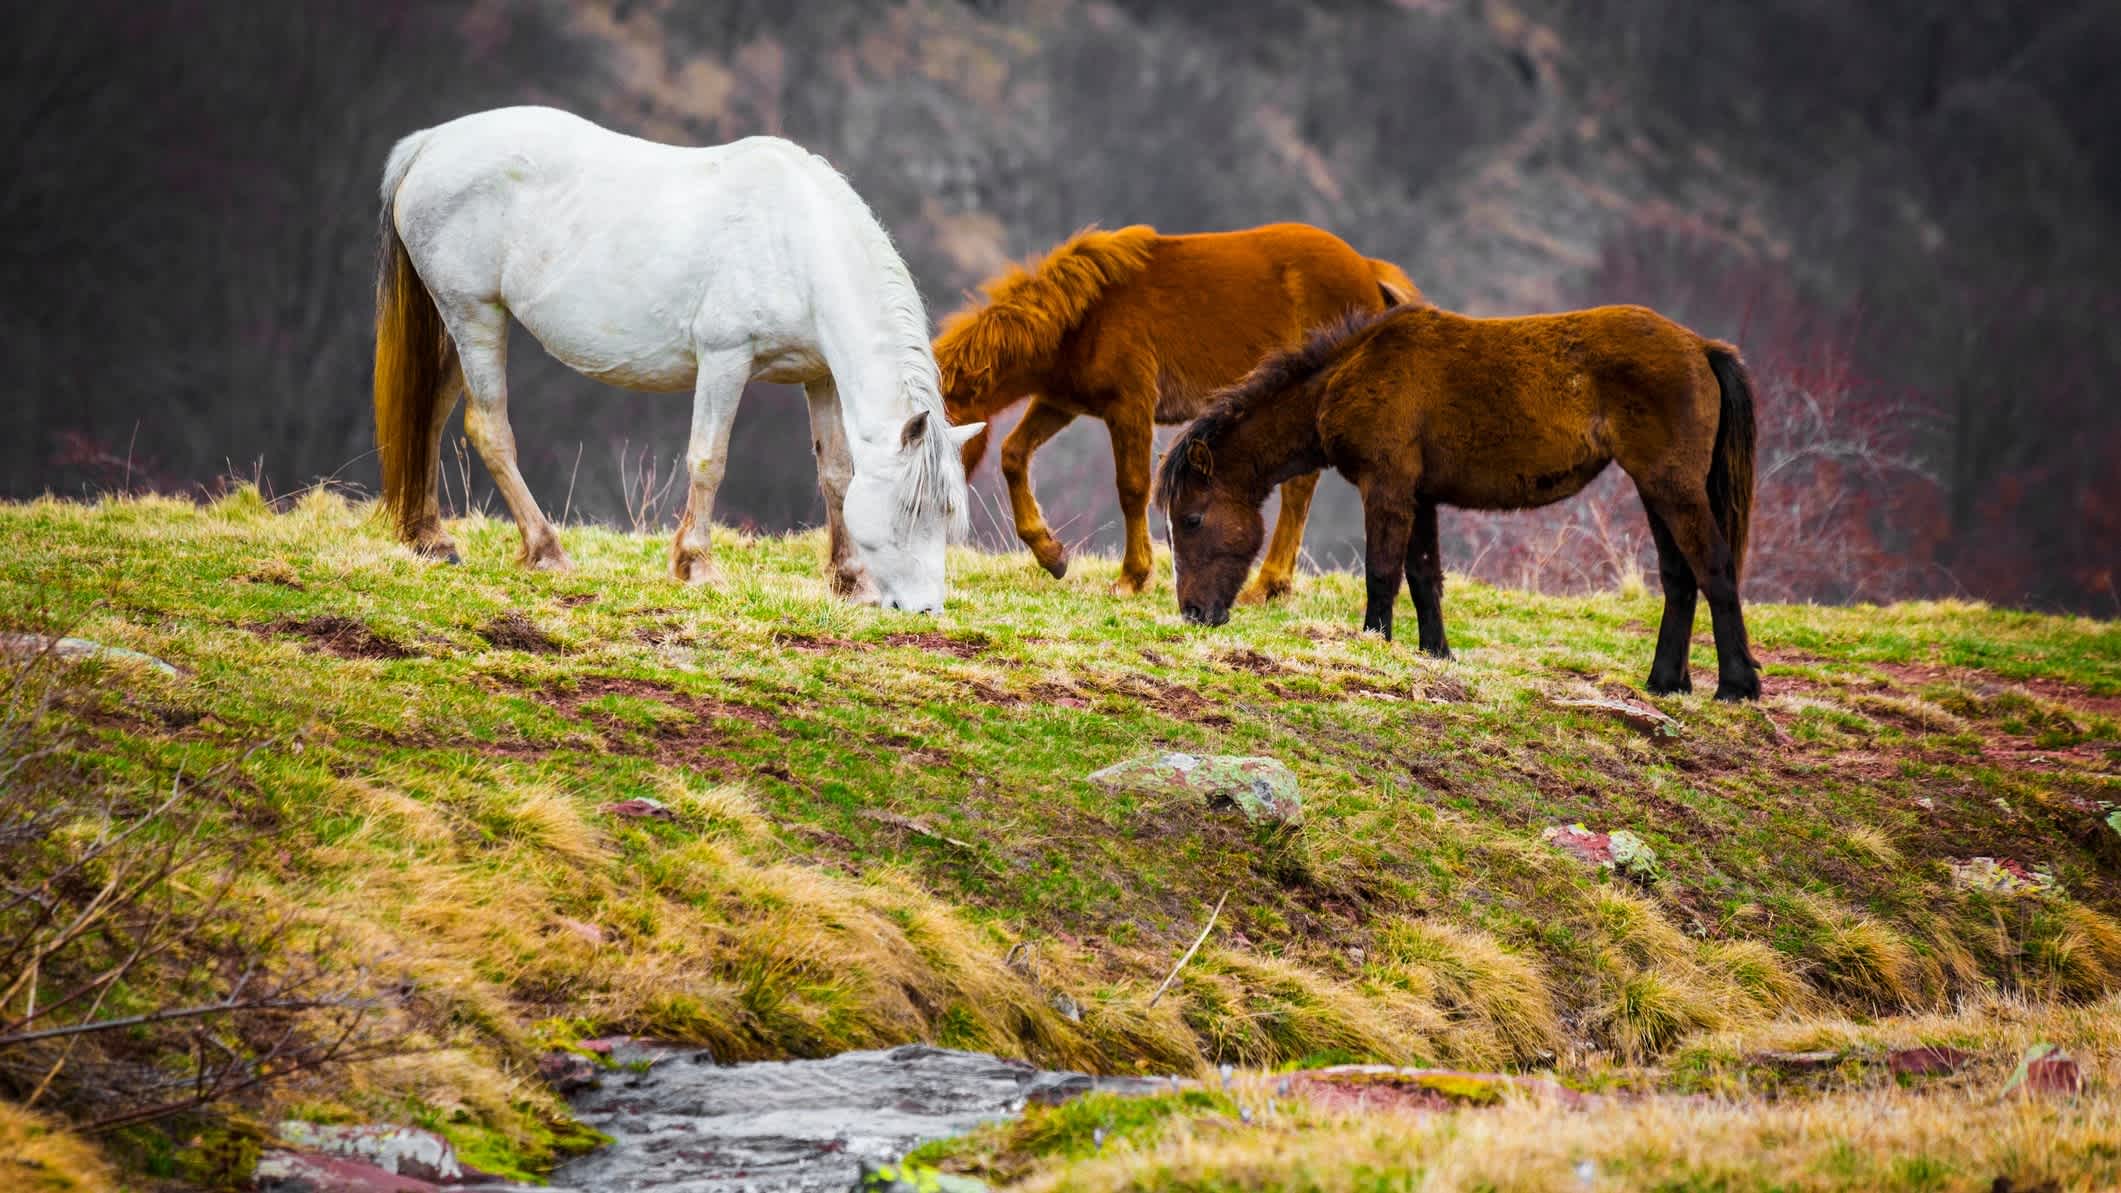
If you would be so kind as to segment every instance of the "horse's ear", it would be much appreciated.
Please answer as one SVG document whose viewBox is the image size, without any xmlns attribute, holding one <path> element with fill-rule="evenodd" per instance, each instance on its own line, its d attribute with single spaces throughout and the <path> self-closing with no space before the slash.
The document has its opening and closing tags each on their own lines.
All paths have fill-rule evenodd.
<svg viewBox="0 0 2121 1193">
<path fill-rule="evenodd" d="M 1186 460 L 1189 467 L 1202 476 L 1212 478 L 1214 467 L 1213 453 L 1205 443 L 1195 440 L 1187 444 Z"/>
<path fill-rule="evenodd" d="M 912 450 L 925 441 L 928 430 L 929 416 L 928 411 L 921 411 L 912 416 L 903 427 L 901 435 L 901 448 L 907 450 Z"/>
<path fill-rule="evenodd" d="M 982 421 L 951 427 L 948 432 L 951 437 L 953 446 L 960 447 L 985 430 L 987 424 Z"/>
</svg>

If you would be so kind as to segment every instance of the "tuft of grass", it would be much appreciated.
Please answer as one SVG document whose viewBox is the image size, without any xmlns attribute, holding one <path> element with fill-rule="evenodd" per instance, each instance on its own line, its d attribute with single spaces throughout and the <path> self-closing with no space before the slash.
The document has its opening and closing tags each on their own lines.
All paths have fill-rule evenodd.
<svg viewBox="0 0 2121 1193">
<path fill-rule="evenodd" d="M 1824 983 L 1833 991 L 1885 1010 L 1912 1005 L 1921 996 L 1921 976 L 1914 951 L 1901 933 L 1870 916 L 1838 906 L 1821 897 L 1807 896 L 1799 902 L 1812 923 L 1811 956 Z"/>
<path fill-rule="evenodd" d="M 1387 922 L 1378 930 L 1376 969 L 1401 986 L 1431 995 L 1440 1002 L 1452 1022 L 1440 1047 L 1443 1058 L 1460 1065 L 1489 1066 L 1506 1063 L 1527 1064 L 1552 1058 L 1560 1046 L 1560 1026 L 1546 973 L 1535 959 L 1506 949 L 1489 934 L 1446 922 L 1400 919 Z"/>
<path fill-rule="evenodd" d="M 0 1099 L 0 1171 L 8 1188 L 34 1193 L 114 1193 L 122 1187 L 113 1170 L 94 1146 L 48 1119 Z"/>
</svg>

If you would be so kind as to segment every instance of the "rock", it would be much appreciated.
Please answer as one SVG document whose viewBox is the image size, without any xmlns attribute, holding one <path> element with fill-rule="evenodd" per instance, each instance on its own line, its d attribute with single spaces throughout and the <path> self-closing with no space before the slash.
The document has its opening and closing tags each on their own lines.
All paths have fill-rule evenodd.
<svg viewBox="0 0 2121 1193">
<path fill-rule="evenodd" d="M 600 1077 L 600 1068 L 596 1061 L 579 1053 L 561 1050 L 555 1050 L 540 1057 L 538 1063 L 538 1075 L 550 1087 L 564 1096 L 596 1085 Z"/>
<path fill-rule="evenodd" d="M 676 813 L 662 802 L 646 797 L 636 797 L 625 800 L 601 805 L 600 812 L 628 819 L 651 819 L 665 821 L 676 821 Z"/>
<path fill-rule="evenodd" d="M 1893 1050 L 1887 1056 L 1888 1067 L 1896 1076 L 1929 1076 L 1955 1074 L 1974 1058 L 1972 1054 L 1947 1046 L 1921 1046 L 1912 1048 Z"/>
<path fill-rule="evenodd" d="M 1173 752 L 1132 758 L 1092 773 L 1089 780 L 1111 789 L 1201 797 L 1209 807 L 1234 807 L 1253 823 L 1300 825 L 1303 808 L 1296 775 L 1276 759 L 1256 756 L 1194 755 Z"/>
<path fill-rule="evenodd" d="M 2083 1081 L 2081 1070 L 2074 1060 L 2052 1043 L 2040 1042 L 2029 1047 L 2001 1092 L 2007 1095 L 2015 1091 L 2027 1094 L 2074 1097 L 2082 1091 Z"/>
<path fill-rule="evenodd" d="M 290 1119 L 279 1124 L 276 1133 L 281 1142 L 296 1150 L 362 1162 L 390 1174 L 431 1182 L 459 1181 L 466 1175 L 448 1141 L 438 1135 L 414 1128 L 379 1124 L 348 1126 L 317 1124 Z"/>
<path fill-rule="evenodd" d="M 1656 708 L 1632 702 L 1602 698 L 1588 699 L 1555 699 L 1551 702 L 1557 707 L 1598 713 L 1619 721 L 1642 732 L 1656 736 L 1678 736 L 1682 726 L 1676 719 Z"/>
<path fill-rule="evenodd" d="M 48 636 L 22 633 L 0 633 L 0 653 L 22 656 L 48 653 L 53 658 L 77 661 L 93 659 L 117 666 L 146 667 L 173 678 L 180 674 L 175 666 L 152 656 L 126 648 L 104 645 L 91 640 L 75 637 L 52 638 Z"/>
<path fill-rule="evenodd" d="M 257 1193 L 436 1193 L 442 1187 L 432 1182 L 394 1173 L 374 1165 L 346 1158 L 299 1153 L 282 1150 L 269 1150 L 260 1157 L 253 1174 Z"/>
<path fill-rule="evenodd" d="M 1654 881 L 1659 874 L 1655 852 L 1642 838 L 1628 830 L 1616 830 L 1610 834 L 1593 831 L 1580 823 L 1564 826 L 1551 826 L 1542 832 L 1542 840 L 1588 864 L 1605 867 L 1644 881 Z"/>
<path fill-rule="evenodd" d="M 1948 860 L 1952 882 L 1955 889 L 2013 896 L 2046 894 L 2053 891 L 2055 884 L 2051 873 L 2043 868 L 2029 867 L 2013 859 L 1979 856 L 1961 860 Z"/>
<path fill-rule="evenodd" d="M 1748 1063 L 1777 1069 L 1786 1072 L 1811 1072 L 1831 1068 L 1841 1061 L 1842 1053 L 1836 1050 L 1814 1050 L 1810 1051 L 1770 1051 L 1751 1054 L 1746 1058 Z"/>
</svg>

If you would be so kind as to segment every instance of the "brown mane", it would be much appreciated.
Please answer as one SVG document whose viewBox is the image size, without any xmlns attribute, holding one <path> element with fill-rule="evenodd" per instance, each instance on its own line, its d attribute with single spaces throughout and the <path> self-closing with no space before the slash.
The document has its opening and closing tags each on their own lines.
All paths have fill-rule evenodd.
<svg viewBox="0 0 2121 1193">
<path fill-rule="evenodd" d="M 1148 266 L 1158 232 L 1146 225 L 1134 225 L 1112 232 L 1089 226 L 1036 261 L 1013 267 L 981 287 L 985 303 L 966 307 L 947 317 L 933 346 L 948 393 L 954 377 L 978 378 L 1010 363 L 1047 359 L 1108 289 L 1134 279 Z"/>
<path fill-rule="evenodd" d="M 1264 357 L 1243 379 L 1213 395 L 1206 410 L 1175 439 L 1164 457 L 1157 480 L 1156 502 L 1167 509 L 1179 494 L 1188 474 L 1212 475 L 1214 445 L 1254 407 L 1312 379 L 1337 358 L 1351 341 L 1402 309 L 1389 307 L 1374 311 L 1350 310 L 1338 320 L 1315 329 L 1300 346 Z"/>
</svg>

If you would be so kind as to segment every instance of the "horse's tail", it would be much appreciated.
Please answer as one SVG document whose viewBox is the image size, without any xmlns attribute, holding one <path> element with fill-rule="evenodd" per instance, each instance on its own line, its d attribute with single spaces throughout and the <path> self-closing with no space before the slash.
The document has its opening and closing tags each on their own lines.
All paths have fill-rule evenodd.
<svg viewBox="0 0 2121 1193">
<path fill-rule="evenodd" d="M 1733 346 L 1711 340 L 1706 346 L 1706 356 L 1720 388 L 1720 414 L 1707 483 L 1709 501 L 1731 552 L 1734 578 L 1742 576 L 1754 495 L 1756 434 L 1753 390 L 1749 373 Z"/>
<path fill-rule="evenodd" d="M 436 475 L 436 422 L 448 412 L 441 398 L 454 351 L 438 310 L 415 269 L 394 221 L 396 195 L 427 134 L 418 132 L 400 141 L 389 156 L 382 181 L 376 304 L 376 334 L 373 391 L 383 504 L 403 539 L 412 540 Z"/>
<path fill-rule="evenodd" d="M 1386 306 L 1425 304 L 1426 298 L 1408 275 L 1394 263 L 1379 259 L 1368 259 Z"/>
</svg>

